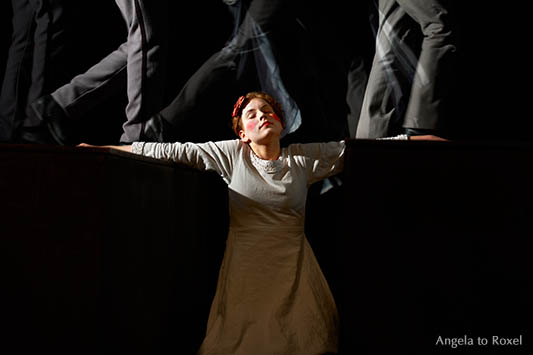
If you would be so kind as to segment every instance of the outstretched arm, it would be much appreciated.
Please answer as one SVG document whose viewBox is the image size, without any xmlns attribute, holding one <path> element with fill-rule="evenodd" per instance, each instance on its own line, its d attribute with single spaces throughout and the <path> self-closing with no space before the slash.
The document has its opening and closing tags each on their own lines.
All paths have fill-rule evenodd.
<svg viewBox="0 0 533 355">
<path fill-rule="evenodd" d="M 409 136 L 406 134 L 401 134 L 399 135 L 390 137 L 376 138 L 376 140 L 414 140 L 435 141 L 448 141 L 447 139 L 443 138 L 433 135 L 417 135 Z"/>
<path fill-rule="evenodd" d="M 416 136 L 411 136 L 410 135 L 409 140 L 419 140 L 436 141 L 448 141 L 447 139 L 443 138 L 433 135 L 414 135 Z"/>
<path fill-rule="evenodd" d="M 99 148 L 107 148 L 120 150 L 128 152 L 132 152 L 132 148 L 131 145 L 113 146 L 115 145 L 97 146 L 84 143 L 82 143 L 78 145 L 78 147 L 82 147 Z"/>
<path fill-rule="evenodd" d="M 411 136 L 410 135 L 409 140 L 414 141 L 437 141 L 448 142 L 448 139 L 443 138 L 429 134 L 425 135 L 417 136 Z"/>
<path fill-rule="evenodd" d="M 135 142 L 130 145 L 120 145 L 94 146 L 87 144 L 80 144 L 79 147 L 88 147 L 114 149 L 137 154 L 153 158 L 174 161 L 201 170 L 211 170 L 215 171 L 225 179 L 229 183 L 232 174 L 234 157 L 238 149 L 238 140 L 225 141 L 200 143 L 181 143 L 177 142 L 173 143 Z"/>
</svg>

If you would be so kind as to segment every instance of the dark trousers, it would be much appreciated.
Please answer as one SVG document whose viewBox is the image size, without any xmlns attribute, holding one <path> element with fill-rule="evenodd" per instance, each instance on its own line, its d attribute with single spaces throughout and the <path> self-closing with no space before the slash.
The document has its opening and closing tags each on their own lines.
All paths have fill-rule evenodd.
<svg viewBox="0 0 533 355">
<path fill-rule="evenodd" d="M 446 2 L 439 0 L 378 0 L 376 9 L 379 13 L 379 21 L 376 34 L 376 49 L 361 110 L 356 137 L 370 139 L 400 134 L 406 129 L 437 131 L 445 124 L 445 108 L 453 82 L 453 71 L 456 58 L 455 31 L 449 12 L 445 7 Z"/>
<path fill-rule="evenodd" d="M 37 124 L 26 119 L 28 115 L 28 104 L 54 88 L 58 79 L 54 74 L 57 68 L 63 65 L 59 59 L 64 46 L 63 38 L 60 34 L 63 29 L 64 8 L 61 0 L 12 0 L 13 12 L 12 23 L 13 27 L 11 44 L 9 49 L 4 78 L 2 85 L 0 100 L 0 141 L 11 141 L 22 125 L 31 126 Z"/>
<path fill-rule="evenodd" d="M 125 90 L 128 97 L 128 103 L 126 109 L 127 120 L 123 126 L 123 133 L 119 141 L 126 143 L 141 140 L 146 120 L 163 106 L 165 72 L 168 47 L 168 32 L 167 27 L 168 5 L 166 1 L 122 0 L 115 1 L 121 12 L 127 25 L 128 31 L 127 40 L 115 50 L 87 71 L 73 78 L 71 82 L 61 87 L 51 94 L 54 99 L 72 119 L 77 119 L 84 115 L 89 109 L 102 103 L 113 94 Z"/>
<path fill-rule="evenodd" d="M 286 21 L 291 21 L 291 2 L 278 0 L 254 0 L 250 1 L 240 1 L 230 7 L 235 19 L 235 29 L 232 38 L 221 50 L 214 54 L 192 75 L 172 102 L 156 116 L 170 124 L 172 133 L 159 139 L 168 141 L 179 140 L 192 140 L 196 141 L 213 140 L 228 138 L 228 123 L 233 102 L 246 91 L 259 89 L 267 91 L 281 103 L 284 109 L 288 126 L 295 130 L 299 124 L 299 109 L 286 90 L 276 69 L 278 65 L 269 37 L 271 32 L 276 30 Z M 219 111 L 215 121 L 208 125 L 198 124 L 198 120 L 205 120 L 207 115 L 216 115 L 217 111 L 208 112 L 207 106 L 224 107 L 224 101 L 227 107 L 228 117 L 221 116 Z M 197 124 L 191 125 L 194 120 Z"/>
</svg>

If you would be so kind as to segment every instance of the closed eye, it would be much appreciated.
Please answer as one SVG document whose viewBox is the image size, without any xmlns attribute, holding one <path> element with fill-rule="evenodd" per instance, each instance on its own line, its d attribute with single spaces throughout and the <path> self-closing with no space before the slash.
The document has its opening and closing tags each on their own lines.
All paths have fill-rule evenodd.
<svg viewBox="0 0 533 355">
<path fill-rule="evenodd" d="M 266 105 L 262 107 L 261 106 L 261 111 L 264 113 L 273 113 L 273 110 L 270 105 Z"/>
</svg>

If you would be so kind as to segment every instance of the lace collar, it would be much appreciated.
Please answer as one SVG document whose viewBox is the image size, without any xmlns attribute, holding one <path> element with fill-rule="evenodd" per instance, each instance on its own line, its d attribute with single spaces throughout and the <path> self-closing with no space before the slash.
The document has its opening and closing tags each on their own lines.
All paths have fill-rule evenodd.
<svg viewBox="0 0 533 355">
<path fill-rule="evenodd" d="M 276 160 L 266 160 L 259 158 L 250 147 L 250 155 L 252 164 L 259 170 L 265 171 L 267 173 L 274 173 L 278 172 L 282 169 L 284 160 L 283 159 L 283 148 L 278 159 Z"/>
</svg>

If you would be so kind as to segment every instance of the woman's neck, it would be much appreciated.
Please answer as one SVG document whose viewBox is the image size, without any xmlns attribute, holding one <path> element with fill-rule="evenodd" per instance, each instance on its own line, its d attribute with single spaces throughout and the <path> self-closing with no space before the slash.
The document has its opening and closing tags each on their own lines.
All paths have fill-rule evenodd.
<svg viewBox="0 0 533 355">
<path fill-rule="evenodd" d="M 261 144 L 257 144 L 253 142 L 250 142 L 250 146 L 253 151 L 255 155 L 264 160 L 276 160 L 279 158 L 281 150 L 279 141 L 275 141 L 266 145 Z"/>
</svg>

